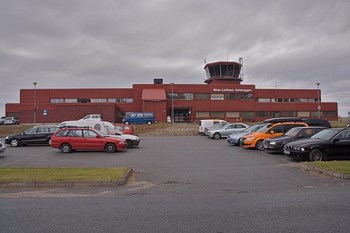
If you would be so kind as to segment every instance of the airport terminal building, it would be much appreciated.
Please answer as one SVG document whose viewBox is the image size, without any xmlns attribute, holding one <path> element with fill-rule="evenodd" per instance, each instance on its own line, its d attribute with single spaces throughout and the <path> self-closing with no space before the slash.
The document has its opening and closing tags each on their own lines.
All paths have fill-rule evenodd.
<svg viewBox="0 0 350 233">
<path fill-rule="evenodd" d="M 331 121 L 338 120 L 338 108 L 336 102 L 321 102 L 321 93 L 319 89 L 256 89 L 255 85 L 247 84 L 242 84 L 241 72 L 242 62 L 220 61 L 206 64 L 204 68 L 207 78 L 204 84 L 186 84 L 164 83 L 162 79 L 154 79 L 154 84 L 135 84 L 130 88 L 96 88 L 62 89 L 20 89 L 20 103 L 6 103 L 6 116 L 12 116 L 19 117 L 21 123 L 34 123 L 34 116 L 37 123 L 58 123 L 63 121 L 80 119 L 86 115 L 97 113 L 102 114 L 104 120 L 112 122 L 120 122 L 125 115 L 132 112 L 154 112 L 158 122 L 166 122 L 168 118 L 174 116 L 174 122 L 194 122 L 201 119 L 216 118 L 224 119 L 231 122 L 246 122 L 261 121 L 268 118 L 279 117 L 292 117 L 315 118 L 320 117 Z"/>
</svg>

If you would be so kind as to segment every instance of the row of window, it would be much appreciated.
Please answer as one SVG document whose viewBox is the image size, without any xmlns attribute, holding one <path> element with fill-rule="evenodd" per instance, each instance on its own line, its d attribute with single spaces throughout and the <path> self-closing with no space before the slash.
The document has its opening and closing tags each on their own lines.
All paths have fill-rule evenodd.
<svg viewBox="0 0 350 233">
<path fill-rule="evenodd" d="M 292 102 L 290 103 L 299 102 L 304 102 L 302 103 L 309 102 L 317 102 L 320 100 L 316 98 L 309 98 L 311 99 L 305 98 L 259 98 L 258 97 L 257 102 L 282 102 L 286 103 Z"/>
<path fill-rule="evenodd" d="M 237 93 L 221 94 L 213 93 L 215 94 L 199 93 L 196 94 L 188 93 L 179 94 L 175 93 L 168 93 L 167 95 L 167 99 L 182 100 L 231 100 L 253 100 L 255 96 L 251 93 Z"/>
<path fill-rule="evenodd" d="M 188 93 L 179 94 L 175 93 L 167 93 L 167 99 L 170 100 L 228 100 L 254 100 L 254 95 L 250 93 L 240 93 L 218 94 L 208 94 L 200 93 L 196 94 Z M 66 99 L 61 98 L 57 99 L 51 99 L 50 102 L 53 103 L 133 103 L 133 98 L 107 98 L 109 99 L 101 98 L 96 99 L 84 98 L 68 98 Z M 320 100 L 313 98 L 309 99 L 305 98 L 258 98 L 256 102 L 275 102 L 292 103 L 303 102 L 301 103 L 312 102 L 317 102 Z"/>
<path fill-rule="evenodd" d="M 250 118 L 259 117 L 266 118 L 287 117 L 318 117 L 319 112 L 293 111 L 275 111 L 271 112 L 265 111 L 259 111 L 255 112 L 251 111 L 235 112 L 217 112 L 213 111 L 215 112 L 196 112 L 195 115 L 196 118 Z M 338 112 L 334 111 L 322 111 L 324 112 L 320 112 L 320 117 L 336 117 Z"/>
<path fill-rule="evenodd" d="M 61 98 L 57 99 L 52 99 L 51 98 L 50 103 L 133 103 L 133 99 L 131 98 L 113 98 L 105 99 L 103 98 L 99 99 L 81 98 L 68 98 L 66 99 Z"/>
</svg>

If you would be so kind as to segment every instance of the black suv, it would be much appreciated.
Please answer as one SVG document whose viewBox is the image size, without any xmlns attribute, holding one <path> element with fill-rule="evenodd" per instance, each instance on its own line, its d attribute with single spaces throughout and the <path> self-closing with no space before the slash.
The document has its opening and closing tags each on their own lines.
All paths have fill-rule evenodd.
<svg viewBox="0 0 350 233">
<path fill-rule="evenodd" d="M 58 130 L 58 127 L 55 125 L 43 125 L 41 126 L 37 126 L 29 129 L 19 134 L 9 136 L 5 138 L 5 143 L 11 145 L 12 147 L 16 147 L 25 145 L 34 144 L 44 144 L 51 145 L 51 137 L 54 132 Z"/>
</svg>

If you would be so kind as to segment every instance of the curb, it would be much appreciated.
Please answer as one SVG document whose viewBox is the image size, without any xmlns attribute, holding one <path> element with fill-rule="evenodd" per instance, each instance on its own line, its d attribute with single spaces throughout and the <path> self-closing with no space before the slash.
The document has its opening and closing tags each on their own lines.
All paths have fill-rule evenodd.
<svg viewBox="0 0 350 233">
<path fill-rule="evenodd" d="M 350 174 L 337 173 L 332 171 L 330 171 L 316 167 L 311 165 L 305 164 L 302 163 L 301 165 L 300 163 L 300 167 L 307 171 L 310 171 L 329 176 L 342 179 L 349 179 L 350 181 Z"/>
<path fill-rule="evenodd" d="M 101 181 L 72 181 L 66 182 L 62 181 L 44 182 L 22 182 L 4 183 L 0 183 L 0 188 L 4 188 L 11 187 L 11 188 L 16 187 L 43 188 L 41 187 L 112 187 L 110 186 L 115 187 L 122 186 L 126 185 L 129 179 L 132 175 L 133 173 L 133 169 L 129 168 L 128 172 L 126 174 L 121 180 Z"/>
</svg>

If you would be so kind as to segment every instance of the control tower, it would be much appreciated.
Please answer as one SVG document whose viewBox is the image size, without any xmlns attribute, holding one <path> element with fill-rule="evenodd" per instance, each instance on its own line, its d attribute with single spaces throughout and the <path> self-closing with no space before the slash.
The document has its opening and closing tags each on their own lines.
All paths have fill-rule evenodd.
<svg viewBox="0 0 350 233">
<path fill-rule="evenodd" d="M 240 84 L 242 80 L 243 80 L 241 75 L 240 74 L 243 63 L 243 59 L 239 57 L 239 62 L 229 61 L 221 61 L 209 63 L 206 64 L 204 68 L 206 72 L 207 79 L 204 82 L 208 84 Z"/>
</svg>

